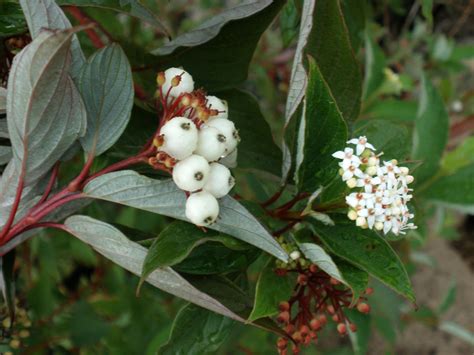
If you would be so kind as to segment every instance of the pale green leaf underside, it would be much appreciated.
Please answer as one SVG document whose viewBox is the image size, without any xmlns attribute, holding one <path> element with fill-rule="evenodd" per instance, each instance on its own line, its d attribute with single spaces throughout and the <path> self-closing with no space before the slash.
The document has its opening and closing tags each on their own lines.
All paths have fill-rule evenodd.
<svg viewBox="0 0 474 355">
<path fill-rule="evenodd" d="M 187 221 L 185 214 L 185 204 L 186 198 L 184 192 L 178 189 L 172 180 L 156 180 L 140 175 L 133 171 L 121 171 L 104 175 L 93 180 L 85 187 L 84 194 L 90 197 L 109 201 L 160 214 Z M 287 255 L 265 228 L 239 203 L 229 196 L 220 199 L 220 212 L 218 221 L 214 224 L 210 228 L 233 236 L 257 247 L 283 260 L 287 261 Z"/>
<path fill-rule="evenodd" d="M 139 277 L 142 267 L 147 251 L 144 247 L 131 241 L 116 228 L 108 224 L 86 216 L 77 215 L 68 218 L 65 222 L 68 231 L 79 239 L 93 247 L 96 251 Z M 162 290 L 205 308 L 239 321 L 244 321 L 238 316 L 216 300 L 198 290 L 178 274 L 170 268 L 165 268 L 156 270 L 149 275 L 146 281 L 152 285 Z"/>
<path fill-rule="evenodd" d="M 20 0 L 20 3 L 27 21 L 32 38 L 36 38 L 42 29 L 68 29 L 72 27 L 70 22 L 61 9 L 55 2 L 54 0 Z M 81 68 L 86 61 L 78 40 L 74 34 L 72 41 L 71 46 L 72 63 L 70 72 L 73 78 L 76 78 Z"/>
<path fill-rule="evenodd" d="M 79 80 L 79 89 L 82 95 L 87 111 L 88 121 L 86 135 L 80 140 L 85 152 L 92 152 L 96 155 L 100 155 L 112 146 L 120 137 L 129 121 L 133 104 L 133 85 L 131 69 L 126 55 L 118 44 L 112 44 L 100 50 L 93 55 L 82 69 Z"/>
</svg>

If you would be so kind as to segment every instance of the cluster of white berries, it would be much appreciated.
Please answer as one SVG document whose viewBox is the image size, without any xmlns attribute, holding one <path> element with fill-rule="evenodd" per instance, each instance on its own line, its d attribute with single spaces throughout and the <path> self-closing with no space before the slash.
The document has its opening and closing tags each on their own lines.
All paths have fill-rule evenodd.
<svg viewBox="0 0 474 355">
<path fill-rule="evenodd" d="M 164 107 L 164 124 L 155 138 L 154 143 L 159 153 L 149 161 L 151 165 L 164 165 L 172 171 L 173 180 L 179 188 L 187 192 L 187 198 L 185 214 L 190 221 L 199 226 L 207 226 L 215 222 L 219 213 L 219 205 L 217 199 L 226 196 L 236 183 L 228 167 L 235 167 L 237 156 L 237 146 L 240 140 L 238 133 L 233 122 L 228 119 L 228 108 L 225 102 L 214 96 L 206 96 L 202 90 L 194 90 L 194 82 L 190 74 L 179 68 L 170 68 L 163 72 L 159 73 L 157 79 L 161 99 Z"/>
<path fill-rule="evenodd" d="M 346 196 L 346 202 L 350 207 L 348 214 L 349 219 L 354 220 L 359 227 L 380 230 L 386 234 L 390 231 L 396 235 L 406 233 L 403 231 L 416 228 L 415 224 L 408 222 L 415 216 L 408 210 L 407 203 L 412 199 L 411 190 L 408 186 L 415 179 L 410 175 L 408 167 L 399 167 L 396 160 L 380 162 L 380 156 L 384 153 L 376 154 L 374 146 L 368 142 L 365 136 L 360 137 L 350 140 L 346 143 L 355 145 L 355 153 L 353 148 L 347 147 L 342 151 L 335 152 L 332 156 L 343 161 L 339 163 L 342 179 L 350 188 L 359 190 Z"/>
</svg>

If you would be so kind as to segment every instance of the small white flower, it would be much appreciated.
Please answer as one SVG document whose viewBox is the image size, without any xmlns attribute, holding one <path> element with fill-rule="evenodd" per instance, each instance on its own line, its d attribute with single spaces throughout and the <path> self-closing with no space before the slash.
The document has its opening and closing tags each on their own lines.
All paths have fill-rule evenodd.
<svg viewBox="0 0 474 355">
<path fill-rule="evenodd" d="M 349 166 L 354 165 L 358 167 L 361 163 L 360 158 L 353 154 L 353 149 L 351 148 L 345 148 L 344 151 L 339 151 L 332 154 L 332 156 L 338 159 L 342 159 L 343 161 L 339 164 L 344 170 L 348 169 Z"/>
<path fill-rule="evenodd" d="M 344 170 L 342 177 L 342 180 L 345 181 L 349 180 L 355 176 L 359 178 L 363 177 L 364 173 L 359 169 L 359 165 L 357 162 L 353 162 L 347 167 L 342 169 Z M 342 168 L 341 164 L 343 163 L 339 163 L 339 164 Z"/>
<path fill-rule="evenodd" d="M 301 257 L 301 253 L 298 251 L 294 251 L 289 254 L 291 255 L 289 255 L 292 260 L 296 260 L 300 258 Z"/>
<path fill-rule="evenodd" d="M 369 175 L 362 175 L 361 177 L 360 175 L 356 185 L 358 187 L 363 187 L 366 193 L 372 193 L 375 189 L 376 185 L 378 185 L 381 183 L 381 179 L 377 176 L 374 177 Z"/>
<path fill-rule="evenodd" d="M 364 136 L 360 136 L 359 138 L 355 138 L 348 141 L 346 142 L 349 144 L 355 144 L 356 146 L 356 153 L 357 155 L 361 155 L 364 151 L 365 149 L 369 149 L 375 151 L 375 149 L 373 145 L 367 142 L 367 138 Z"/>
</svg>

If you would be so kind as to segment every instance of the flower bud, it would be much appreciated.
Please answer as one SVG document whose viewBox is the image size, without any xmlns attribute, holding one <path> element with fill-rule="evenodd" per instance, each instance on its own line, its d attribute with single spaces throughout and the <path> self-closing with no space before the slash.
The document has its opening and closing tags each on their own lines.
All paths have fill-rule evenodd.
<svg viewBox="0 0 474 355">
<path fill-rule="evenodd" d="M 311 264 L 309 268 L 310 272 L 312 273 L 316 273 L 318 271 L 318 267 L 314 264 Z"/>
<path fill-rule="evenodd" d="M 285 301 L 281 302 L 280 301 L 279 307 L 280 311 L 288 311 L 290 310 L 290 306 L 289 302 Z"/>
<path fill-rule="evenodd" d="M 320 329 L 321 329 L 322 325 L 320 321 L 317 319 L 313 318 L 310 322 L 310 325 L 311 329 L 316 330 L 316 331 Z"/>
<path fill-rule="evenodd" d="M 297 283 L 301 285 L 306 285 L 308 281 L 308 277 L 304 274 L 299 274 L 297 278 Z"/>
<path fill-rule="evenodd" d="M 184 70 L 179 68 L 168 68 L 164 73 L 165 81 L 161 84 L 162 88 L 162 92 L 165 97 L 168 93 L 173 97 L 177 97 L 185 93 L 191 93 L 194 89 L 194 82 L 190 74 Z"/>
<path fill-rule="evenodd" d="M 363 217 L 357 217 L 356 221 L 356 225 L 360 227 L 362 227 L 366 225 L 367 223 L 366 219 Z"/>
<path fill-rule="evenodd" d="M 280 337 L 277 341 L 277 345 L 278 349 L 282 349 L 280 350 L 286 349 L 288 342 L 289 341 L 285 338 Z"/>
<path fill-rule="evenodd" d="M 337 331 L 342 335 L 346 334 L 347 333 L 347 329 L 345 324 L 343 323 L 339 323 L 337 326 Z"/>
<path fill-rule="evenodd" d="M 156 79 L 157 83 L 158 86 L 162 86 L 164 84 L 166 79 L 165 78 L 165 73 L 163 72 L 159 72 Z"/>
<path fill-rule="evenodd" d="M 352 332 L 356 332 L 357 330 L 357 326 L 355 324 L 351 323 L 350 322 L 349 327 Z"/>
<path fill-rule="evenodd" d="M 373 294 L 374 290 L 373 288 L 369 287 L 365 290 L 365 294 L 368 295 L 369 295 Z"/>
<path fill-rule="evenodd" d="M 189 196 L 186 202 L 186 207 L 185 214 L 188 219 L 193 223 L 198 226 L 202 226 L 204 227 L 214 223 L 218 216 L 219 212 L 219 206 L 216 198 L 207 192 L 202 191 L 200 192 L 194 193 Z"/>
<path fill-rule="evenodd" d="M 290 319 L 290 313 L 287 311 L 283 311 L 282 313 L 281 311 L 277 318 L 277 321 L 281 323 L 288 323 Z"/>
<path fill-rule="evenodd" d="M 292 252 L 291 251 L 290 255 L 289 255 L 292 260 L 296 260 L 300 258 L 301 256 L 300 252 L 296 250 Z"/>
<path fill-rule="evenodd" d="M 411 184 L 414 180 L 414 177 L 410 175 L 408 175 L 407 174 L 406 179 L 407 184 Z"/>
<path fill-rule="evenodd" d="M 357 310 L 362 313 L 367 314 L 370 312 L 370 306 L 368 304 L 364 303 L 359 303 L 357 306 Z"/>
<path fill-rule="evenodd" d="M 377 168 L 375 166 L 371 166 L 366 169 L 366 173 L 371 176 L 373 176 L 377 174 Z"/>
<path fill-rule="evenodd" d="M 328 313 L 332 315 L 335 314 L 335 309 L 333 305 L 328 305 L 327 308 Z"/>
<path fill-rule="evenodd" d="M 375 222 L 374 227 L 375 229 L 379 231 L 383 230 L 384 226 L 383 222 Z"/>
<path fill-rule="evenodd" d="M 310 330 L 308 326 L 306 325 L 302 325 L 300 328 L 300 332 L 303 337 L 306 337 L 304 336 L 309 335 Z"/>
<path fill-rule="evenodd" d="M 351 178 L 347 180 L 346 183 L 349 188 L 353 188 L 356 187 L 357 183 L 357 180 L 355 178 Z"/>
<path fill-rule="evenodd" d="M 406 176 L 407 175 L 409 174 L 409 169 L 406 167 L 400 167 L 400 172 L 401 174 Z"/>
<path fill-rule="evenodd" d="M 356 211 L 351 209 L 348 213 L 348 218 L 351 220 L 356 220 L 358 216 Z"/>
</svg>

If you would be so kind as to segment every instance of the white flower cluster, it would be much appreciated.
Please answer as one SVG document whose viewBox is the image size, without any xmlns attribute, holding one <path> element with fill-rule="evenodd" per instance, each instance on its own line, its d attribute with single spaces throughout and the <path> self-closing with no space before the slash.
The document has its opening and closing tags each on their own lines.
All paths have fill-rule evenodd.
<svg viewBox="0 0 474 355">
<path fill-rule="evenodd" d="M 354 220 L 359 227 L 380 230 L 386 234 L 390 231 L 396 235 L 405 234 L 405 230 L 417 228 L 414 224 L 408 222 L 415 216 L 408 210 L 407 203 L 412 199 L 411 190 L 408 185 L 414 181 L 413 176 L 409 175 L 409 169 L 405 167 L 399 167 L 396 160 L 380 162 L 380 156 L 384 153 L 376 154 L 374 146 L 367 142 L 365 135 L 361 137 L 349 140 L 348 144 L 355 145 L 355 153 L 353 148 L 347 147 L 342 151 L 334 152 L 333 157 L 343 160 L 339 163 L 342 179 L 352 189 L 358 190 L 346 196 L 346 202 L 350 208 L 348 215 L 349 219 Z"/>
<path fill-rule="evenodd" d="M 194 82 L 190 74 L 179 68 L 170 68 L 159 74 L 157 80 L 162 101 L 165 107 L 166 122 L 161 128 L 154 142 L 158 152 L 154 163 L 163 164 L 172 170 L 172 177 L 177 186 L 188 193 L 185 214 L 190 221 L 199 226 L 207 226 L 215 222 L 219 213 L 219 205 L 217 199 L 226 196 L 234 186 L 235 182 L 228 167 L 235 167 L 237 156 L 237 146 L 240 140 L 238 133 L 233 122 L 228 119 L 228 111 L 227 104 L 215 96 L 206 96 L 202 90 L 194 90 Z"/>
</svg>

